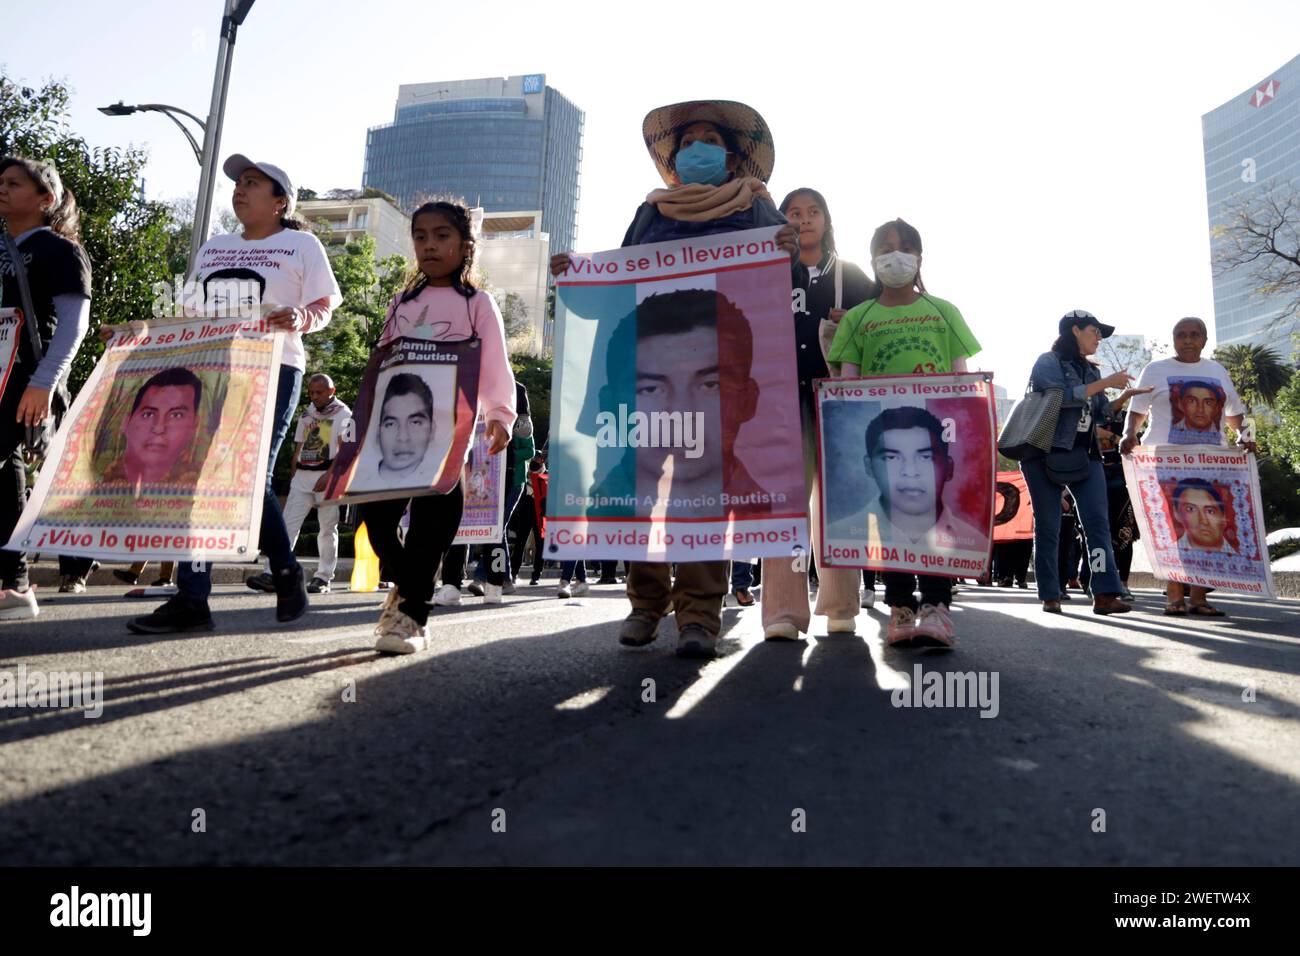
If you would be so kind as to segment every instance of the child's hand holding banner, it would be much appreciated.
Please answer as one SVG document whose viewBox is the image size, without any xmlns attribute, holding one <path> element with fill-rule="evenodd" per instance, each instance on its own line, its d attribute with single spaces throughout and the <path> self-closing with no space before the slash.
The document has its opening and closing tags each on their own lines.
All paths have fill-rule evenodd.
<svg viewBox="0 0 1300 956">
<path fill-rule="evenodd" d="M 808 542 L 791 301 L 790 257 L 775 244 L 776 228 L 764 228 L 573 256 L 569 270 L 557 278 L 556 349 L 551 430 L 547 557 L 675 561 L 695 561 L 805 554 Z"/>
<path fill-rule="evenodd" d="M 1137 447 L 1123 459 L 1126 480 L 1144 546 L 1154 574 L 1159 579 L 1200 587 L 1222 589 L 1275 597 L 1265 536 L 1257 469 L 1253 455 L 1243 450 L 1215 445 L 1158 445 Z"/>
<path fill-rule="evenodd" d="M 817 386 L 822 530 L 819 561 L 827 567 L 849 567 L 953 577 L 981 577 L 988 571 L 993 532 L 995 404 L 989 372 L 959 374 L 818 380 Z"/>
<path fill-rule="evenodd" d="M 137 323 L 112 338 L 53 439 L 37 484 L 6 548 L 116 560 L 247 560 L 256 554 L 283 338 L 259 319 L 200 320 Z"/>
</svg>

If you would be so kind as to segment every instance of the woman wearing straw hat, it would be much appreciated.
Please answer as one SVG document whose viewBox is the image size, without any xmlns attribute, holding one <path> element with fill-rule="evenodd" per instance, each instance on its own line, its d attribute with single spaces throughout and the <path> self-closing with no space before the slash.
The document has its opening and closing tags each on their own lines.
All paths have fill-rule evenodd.
<svg viewBox="0 0 1300 956">
<path fill-rule="evenodd" d="M 796 284 L 806 284 L 806 268 L 798 261 L 797 231 L 775 207 L 766 187 L 774 164 L 774 144 L 767 124 L 753 108 L 737 102 L 713 100 L 678 103 L 653 110 L 643 119 L 643 138 L 666 187 L 651 191 L 636 213 L 621 245 L 625 246 L 682 239 L 778 225 L 777 243 L 791 255 Z M 676 580 L 665 562 L 630 562 L 626 589 L 633 608 L 620 630 L 620 642 L 627 646 L 644 646 L 656 639 L 660 619 L 672 609 L 680 632 L 677 652 L 681 657 L 716 657 L 723 602 L 729 585 L 727 561 L 678 562 Z M 561 252 L 551 259 L 552 275 L 562 274 L 569 267 L 569 253 Z"/>
</svg>

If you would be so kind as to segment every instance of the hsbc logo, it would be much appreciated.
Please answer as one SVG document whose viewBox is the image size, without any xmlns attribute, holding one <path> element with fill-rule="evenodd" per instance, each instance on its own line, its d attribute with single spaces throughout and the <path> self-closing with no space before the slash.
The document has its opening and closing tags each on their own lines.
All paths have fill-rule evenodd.
<svg viewBox="0 0 1300 956">
<path fill-rule="evenodd" d="M 1280 84 L 1277 80 L 1271 79 L 1259 87 L 1251 94 L 1250 105 L 1257 108 L 1261 107 L 1274 99 Z"/>
</svg>

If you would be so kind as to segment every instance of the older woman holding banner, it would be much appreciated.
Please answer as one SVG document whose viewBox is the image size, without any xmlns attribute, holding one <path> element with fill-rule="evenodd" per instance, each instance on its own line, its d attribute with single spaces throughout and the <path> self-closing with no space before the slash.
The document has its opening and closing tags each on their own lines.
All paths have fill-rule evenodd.
<svg viewBox="0 0 1300 956">
<path fill-rule="evenodd" d="M 191 267 L 191 281 L 202 284 L 206 315 L 236 315 L 255 299 L 274 308 L 263 315 L 269 325 L 285 333 L 278 382 L 272 382 L 274 405 L 272 433 L 258 542 L 273 571 L 268 587 L 277 595 L 276 620 L 283 624 L 297 619 L 307 611 L 308 600 L 305 577 L 293 553 L 293 547 L 277 498 L 271 487 L 271 472 L 298 401 L 306 361 L 302 335 L 323 329 L 342 297 L 324 248 L 302 221 L 291 218 L 297 193 L 287 173 L 279 166 L 235 154 L 227 158 L 221 169 L 234 184 L 232 206 L 243 232 L 214 236 L 204 243 Z M 137 634 L 161 634 L 214 629 L 208 601 L 211 589 L 211 563 L 187 560 L 178 566 L 178 593 L 150 614 L 130 620 L 126 627 Z M 248 583 L 260 591 L 260 575 Z M 101 330 L 109 338 L 116 330 Z"/>
<path fill-rule="evenodd" d="M 783 226 L 777 233 L 778 245 L 792 256 L 796 285 L 807 272 L 798 260 L 797 232 L 773 204 L 766 187 L 774 162 L 773 139 L 765 121 L 752 107 L 730 101 L 693 101 L 656 108 L 643 120 L 643 139 L 666 187 L 651 191 L 636 213 L 621 245 L 626 246 L 705 236 L 769 226 Z M 633 609 L 621 627 L 619 639 L 624 646 L 644 646 L 656 640 L 660 619 L 672 609 L 679 630 L 678 656 L 709 658 L 716 657 L 723 603 L 728 587 L 728 561 L 677 562 L 675 579 L 667 562 L 630 562 L 626 589 Z M 551 272 L 558 276 L 568 269 L 571 255 L 563 251 L 551 258 Z"/>
<path fill-rule="evenodd" d="M 1225 422 L 1240 434 L 1239 446 L 1253 453 L 1256 445 L 1248 433 L 1243 433 L 1244 409 L 1228 372 L 1219 362 L 1201 357 L 1208 338 L 1206 325 L 1200 318 L 1189 317 L 1179 320 L 1173 328 L 1174 357 L 1151 362 L 1141 372 L 1138 384 L 1144 391 L 1131 402 L 1120 446 L 1121 453 L 1128 456 L 1139 442 L 1138 433 L 1147 425 L 1142 441 L 1146 445 L 1177 444 L 1226 444 L 1222 426 Z M 1184 604 L 1186 586 L 1177 582 L 1169 582 L 1165 615 L 1227 616 L 1206 602 L 1207 588 L 1190 587 L 1190 607 Z"/>
</svg>

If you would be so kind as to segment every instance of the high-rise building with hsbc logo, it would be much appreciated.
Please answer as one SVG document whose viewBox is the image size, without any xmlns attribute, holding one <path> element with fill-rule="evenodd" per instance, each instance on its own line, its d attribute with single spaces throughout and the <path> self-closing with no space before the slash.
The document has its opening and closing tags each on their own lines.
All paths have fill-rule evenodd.
<svg viewBox="0 0 1300 956">
<path fill-rule="evenodd" d="M 1300 55 L 1202 117 L 1212 254 L 1217 255 L 1229 241 L 1221 232 L 1231 219 L 1230 208 L 1244 199 L 1262 199 L 1270 192 L 1300 198 Z M 1276 349 L 1286 359 L 1293 350 L 1289 335 L 1300 328 L 1300 321 L 1288 308 L 1293 297 L 1284 295 L 1264 296 L 1257 293 L 1260 283 L 1248 266 L 1238 266 L 1214 277 L 1215 339 L 1218 346 L 1234 344 L 1262 344 Z"/>
<path fill-rule="evenodd" d="M 543 74 L 400 85 L 393 122 L 368 130 L 363 183 L 394 195 L 408 213 L 428 197 L 447 194 L 458 196 L 490 213 L 541 210 L 541 230 L 549 234 L 551 250 L 570 250 L 575 247 L 584 115 L 571 101 L 546 84 Z"/>
</svg>

